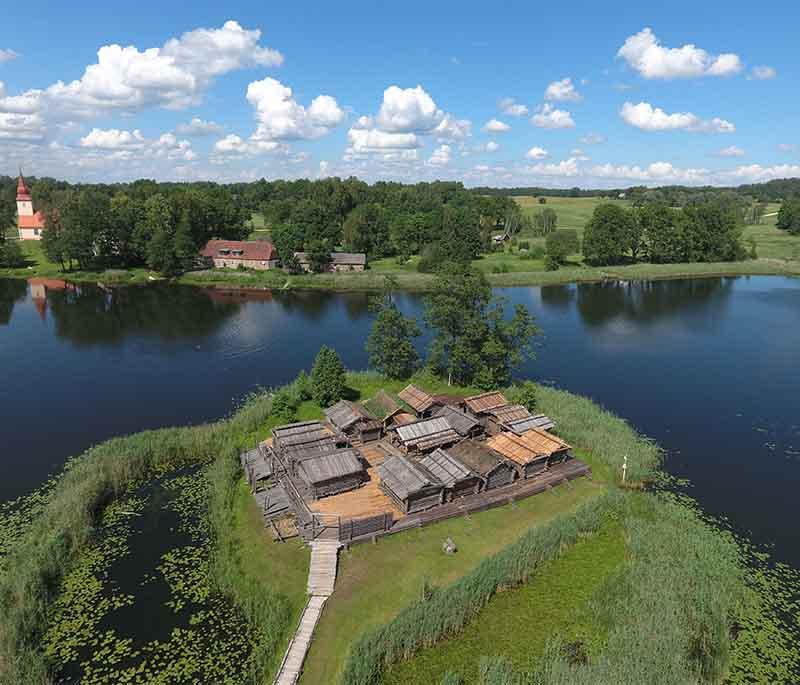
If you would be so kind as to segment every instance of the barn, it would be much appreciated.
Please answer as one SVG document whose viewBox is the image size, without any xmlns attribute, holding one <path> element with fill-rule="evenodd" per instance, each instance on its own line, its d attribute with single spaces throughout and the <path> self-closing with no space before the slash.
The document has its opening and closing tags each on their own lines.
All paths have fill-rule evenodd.
<svg viewBox="0 0 800 685">
<path fill-rule="evenodd" d="M 457 408 L 449 404 L 446 404 L 439 407 L 433 414 L 434 417 L 440 417 L 445 418 L 453 429 L 463 438 L 475 437 L 483 432 L 483 428 L 480 422 L 476 418 Z"/>
<path fill-rule="evenodd" d="M 411 461 L 403 456 L 391 456 L 375 469 L 380 481 L 380 487 L 401 511 L 408 513 L 414 513 L 428 509 L 442 503 L 443 497 L 443 484 L 424 467 Z"/>
<path fill-rule="evenodd" d="M 425 468 L 439 480 L 444 485 L 444 501 L 449 501 L 477 493 L 481 490 L 482 480 L 478 475 L 448 452 L 440 448 L 419 460 L 419 464 Z"/>
<path fill-rule="evenodd" d="M 325 496 L 336 494 L 357 488 L 365 482 L 368 477 L 360 453 L 355 449 L 338 449 L 323 454 L 298 460 L 296 464 L 297 475 L 305 486 L 308 495 L 315 500 Z"/>
<path fill-rule="evenodd" d="M 359 444 L 380 439 L 382 435 L 383 423 L 369 416 L 361 406 L 347 400 L 341 400 L 324 411 L 328 424 L 337 432 L 343 435 L 353 444 Z"/>
<path fill-rule="evenodd" d="M 492 391 L 465 398 L 463 402 L 463 409 L 480 421 L 481 425 L 488 431 L 491 426 L 496 426 L 496 420 L 491 418 L 491 412 L 509 404 L 507 400 L 503 394 L 497 391 Z"/>
<path fill-rule="evenodd" d="M 290 473 L 297 475 L 295 466 L 298 461 L 327 453 L 346 443 L 342 438 L 338 438 L 331 429 L 318 421 L 307 421 L 283 425 L 272 430 L 273 440 L 273 450 Z"/>
<path fill-rule="evenodd" d="M 511 484 L 517 476 L 517 470 L 512 464 L 496 452 L 488 448 L 485 443 L 472 440 L 465 440 L 447 449 L 448 453 L 479 476 L 483 482 L 482 490 L 489 490 Z"/>
<path fill-rule="evenodd" d="M 543 414 L 534 414 L 525 418 L 509 421 L 503 425 L 503 428 L 519 435 L 520 435 L 531 429 L 536 428 L 547 431 L 554 429 L 556 424 L 551 418 Z"/>
<path fill-rule="evenodd" d="M 434 398 L 429 394 L 415 386 L 411 383 L 398 393 L 399 399 L 406 403 L 416 414 L 420 418 L 428 416 L 435 403 Z"/>
<path fill-rule="evenodd" d="M 528 478 L 536 475 L 546 470 L 549 464 L 564 460 L 570 448 L 567 444 L 558 438 L 546 432 L 535 428 L 520 435 L 508 432 L 500 433 L 488 439 L 486 445 L 509 460 L 515 463 L 521 477 Z"/>
<path fill-rule="evenodd" d="M 459 441 L 461 437 L 451 426 L 447 419 L 440 417 L 424 419 L 403 425 L 398 425 L 392 429 L 397 436 L 397 440 L 407 453 L 426 452 L 442 446 L 450 445 Z"/>
</svg>

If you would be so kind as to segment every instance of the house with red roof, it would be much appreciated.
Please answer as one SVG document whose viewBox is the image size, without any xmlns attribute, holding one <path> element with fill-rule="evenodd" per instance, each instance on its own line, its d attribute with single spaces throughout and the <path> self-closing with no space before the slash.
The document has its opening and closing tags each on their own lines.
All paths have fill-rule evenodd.
<svg viewBox="0 0 800 685">
<path fill-rule="evenodd" d="M 279 263 L 277 252 L 272 242 L 268 241 L 245 241 L 209 240 L 200 254 L 216 268 L 244 268 L 260 270 L 265 270 L 277 268 Z"/>
<path fill-rule="evenodd" d="M 32 197 L 21 172 L 19 173 L 16 199 L 18 214 L 18 231 L 20 240 L 41 240 L 45 225 L 45 219 L 43 214 L 39 211 L 34 212 L 32 200 Z"/>
</svg>

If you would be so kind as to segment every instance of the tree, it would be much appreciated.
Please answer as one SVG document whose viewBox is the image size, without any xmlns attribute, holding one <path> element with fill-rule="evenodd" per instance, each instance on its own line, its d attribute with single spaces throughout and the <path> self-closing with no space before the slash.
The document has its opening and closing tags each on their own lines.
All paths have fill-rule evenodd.
<svg viewBox="0 0 800 685">
<path fill-rule="evenodd" d="M 598 265 L 620 264 L 631 248 L 632 237 L 635 233 L 635 221 L 631 211 L 615 204 L 605 203 L 596 207 L 591 218 L 586 227 L 583 240 L 583 252 L 587 262 Z"/>
<path fill-rule="evenodd" d="M 547 235 L 545 246 L 546 248 L 546 256 L 548 263 L 554 265 L 556 269 L 566 262 L 568 256 L 577 252 L 581 249 L 576 229 L 559 229 Z"/>
<path fill-rule="evenodd" d="M 415 319 L 403 316 L 392 299 L 393 279 L 387 277 L 384 292 L 371 306 L 376 315 L 366 345 L 370 366 L 389 377 L 395 379 L 404 379 L 409 377 L 419 365 L 419 356 L 411 340 L 422 334 Z"/>
<path fill-rule="evenodd" d="M 307 247 L 308 257 L 311 269 L 315 273 L 321 273 L 326 271 L 331 261 L 331 252 L 326 242 L 322 240 L 314 240 L 309 243 Z"/>
<path fill-rule="evenodd" d="M 311 377 L 313 397 L 318 404 L 323 407 L 331 406 L 343 397 L 345 389 L 345 369 L 339 357 L 333 349 L 323 346 L 319 351 L 312 370 Z"/>
<path fill-rule="evenodd" d="M 538 234 L 542 235 L 546 235 L 555 230 L 557 225 L 557 214 L 552 208 L 547 208 L 535 215 L 535 223 Z"/>
<path fill-rule="evenodd" d="M 648 253 L 649 261 L 656 263 L 665 263 L 679 261 L 680 247 L 680 242 L 675 223 L 675 210 L 663 203 L 645 204 L 642 208 L 637 210 L 637 222 L 642 232 L 643 239 Z"/>
<path fill-rule="evenodd" d="M 192 237 L 191 228 L 188 211 L 184 210 L 175 232 L 173 248 L 178 269 L 182 271 L 190 270 L 194 266 L 197 261 L 198 255 L 198 248 Z"/>
<path fill-rule="evenodd" d="M 0 267 L 20 267 L 25 265 L 26 261 L 18 240 L 7 240 L 4 235 L 0 239 Z"/>
<path fill-rule="evenodd" d="M 778 229 L 784 230 L 793 235 L 800 235 L 800 199 L 788 199 L 782 204 L 778 214 L 776 225 Z"/>
<path fill-rule="evenodd" d="M 454 382 L 464 385 L 474 384 L 487 389 L 504 385 L 509 381 L 512 371 L 526 357 L 533 357 L 532 341 L 538 330 L 527 308 L 521 305 L 517 306 L 513 318 L 506 320 L 503 300 L 492 297 L 491 289 L 482 273 L 467 266 L 448 264 L 438 272 L 432 291 L 425 304 L 425 320 L 435 334 L 430 347 L 429 363 L 435 372 L 447 378 L 449 385 Z"/>
<path fill-rule="evenodd" d="M 529 412 L 533 413 L 536 409 L 537 403 L 536 385 L 531 380 L 526 380 L 511 389 L 509 393 L 509 399 L 516 403 L 525 407 Z"/>
<path fill-rule="evenodd" d="M 296 410 L 291 395 L 285 388 L 281 388 L 273 394 L 271 404 L 271 414 L 284 423 L 289 423 L 295 420 L 296 416 Z"/>
</svg>

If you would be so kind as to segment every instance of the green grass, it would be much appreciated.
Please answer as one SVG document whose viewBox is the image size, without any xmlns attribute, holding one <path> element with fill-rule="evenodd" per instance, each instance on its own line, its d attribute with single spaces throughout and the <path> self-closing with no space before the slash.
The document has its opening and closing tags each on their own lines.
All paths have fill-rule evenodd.
<svg viewBox="0 0 800 685">
<path fill-rule="evenodd" d="M 604 486 L 583 479 L 569 487 L 563 486 L 551 493 L 523 500 L 514 507 L 509 505 L 463 518 L 455 519 L 380 539 L 377 545 L 359 545 L 341 554 L 336 592 L 328 601 L 311 646 L 301 682 L 314 685 L 337 682 L 350 645 L 360 635 L 389 621 L 408 605 L 419 598 L 425 582 L 437 587 L 449 584 L 475 568 L 482 560 L 509 545 L 532 527 L 551 521 L 561 514 L 572 512 L 579 504 L 605 491 Z M 441 545 L 450 536 L 459 548 L 452 557 L 442 554 Z"/>
<path fill-rule="evenodd" d="M 599 650 L 605 630 L 587 604 L 625 560 L 624 530 L 618 522 L 607 522 L 598 533 L 580 540 L 561 556 L 544 564 L 527 584 L 497 594 L 461 633 L 434 646 L 423 650 L 410 659 L 388 669 L 381 681 L 387 685 L 399 685 L 407 683 L 440 683 L 447 670 L 459 673 L 466 684 L 477 683 L 479 662 L 482 656 L 502 655 L 520 669 L 530 670 L 541 656 L 548 641 L 556 636 L 566 642 L 582 642 L 591 654 Z"/>
<path fill-rule="evenodd" d="M 514 198 L 526 214 L 533 216 L 547 208 L 554 210 L 558 217 L 557 228 L 573 228 L 579 231 L 581 237 L 586 224 L 591 217 L 594 210 L 599 204 L 610 203 L 616 204 L 626 207 L 630 207 L 630 202 L 625 200 L 596 197 L 568 198 L 560 197 L 548 197 L 546 204 L 538 204 L 538 198 L 527 196 L 520 196 Z"/>
</svg>

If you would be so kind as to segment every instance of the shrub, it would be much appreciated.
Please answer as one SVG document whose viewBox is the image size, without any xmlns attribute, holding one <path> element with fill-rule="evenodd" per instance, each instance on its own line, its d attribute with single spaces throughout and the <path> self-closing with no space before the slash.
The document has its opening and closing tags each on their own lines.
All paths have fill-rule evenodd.
<svg viewBox="0 0 800 685">
<path fill-rule="evenodd" d="M 0 267 L 20 267 L 25 265 L 26 261 L 18 240 L 0 240 Z"/>
<path fill-rule="evenodd" d="M 520 250 L 530 250 L 530 242 L 526 240 L 522 241 L 519 241 L 518 245 Z"/>
</svg>

